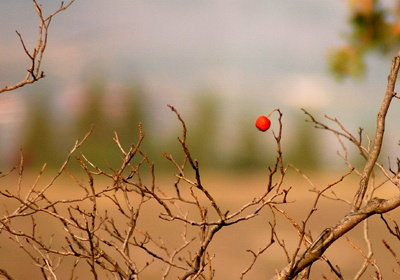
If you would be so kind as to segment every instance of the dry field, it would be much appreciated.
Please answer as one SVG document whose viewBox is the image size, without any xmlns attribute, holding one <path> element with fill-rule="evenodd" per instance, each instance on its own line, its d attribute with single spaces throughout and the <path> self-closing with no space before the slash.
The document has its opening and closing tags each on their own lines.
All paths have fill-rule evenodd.
<svg viewBox="0 0 400 280">
<path fill-rule="evenodd" d="M 215 271 L 214 279 L 238 279 L 251 262 L 253 256 L 245 250 L 256 251 L 269 243 L 271 230 L 269 224 L 273 220 L 269 207 L 265 207 L 257 217 L 222 229 L 216 235 L 209 250 L 212 257 L 212 267 Z M 203 185 L 213 196 L 224 212 L 238 210 L 243 205 L 261 195 L 265 189 L 267 180 L 267 173 L 209 173 L 202 174 Z M 164 242 L 171 251 L 182 245 L 183 223 L 178 221 L 169 222 L 159 219 L 159 215 L 163 210 L 158 204 L 150 202 L 145 204 L 140 215 L 137 226 L 140 230 L 148 232 L 156 239 Z M 374 254 L 372 258 L 381 269 L 384 279 L 399 279 L 399 275 L 391 270 L 400 271 L 399 267 L 393 257 L 383 245 L 382 239 L 386 240 L 399 255 L 400 243 L 387 230 L 379 216 L 374 216 L 369 221 L 370 236 L 373 246 Z M 0 235 L 0 268 L 5 269 L 16 279 L 41 279 L 40 271 L 32 262 L 24 251 L 3 231 Z M 289 214 L 299 225 L 308 214 L 315 200 L 316 194 L 310 191 L 311 185 L 294 170 L 290 170 L 284 184 L 285 189 L 292 187 L 288 196 L 290 203 L 278 206 Z M 312 216 L 307 227 L 314 239 L 326 228 L 332 226 L 344 216 L 350 207 L 342 201 L 321 198 L 316 211 Z M 329 258 L 333 265 L 338 265 L 345 279 L 352 279 L 365 260 L 360 253 L 351 246 L 344 236 L 327 250 L 325 255 Z M 264 252 L 244 279 L 268 279 L 274 275 L 276 269 L 280 269 L 287 264 L 286 257 L 281 247 L 275 242 L 268 250 Z M 53 248 L 60 248 L 66 245 L 62 223 L 54 219 L 50 219 L 44 215 L 38 215 L 37 227 L 44 242 L 53 242 Z M 68 199 L 85 195 L 83 191 L 67 174 L 63 174 L 49 190 L 49 196 L 53 199 Z M 151 263 L 141 274 L 140 279 L 160 279 L 166 266 L 138 248 L 131 253 L 139 268 Z M 295 250 L 299 241 L 298 233 L 287 219 L 276 212 L 277 225 L 276 230 L 279 239 L 284 242 L 290 257 Z M 351 175 L 332 189 L 340 197 L 349 200 L 356 191 L 358 176 Z M 112 217 L 122 226 L 126 223 L 112 203 L 105 199 L 99 199 L 98 211 Z M 316 189 L 321 189 L 340 178 L 341 174 L 320 174 L 308 174 Z M 328 279 L 337 279 L 323 261 L 318 261 L 312 266 L 311 279 L 323 279 L 323 275 Z M 172 174 L 156 176 L 156 185 L 167 194 L 173 195 L 175 178 Z M 359 225 L 346 236 L 366 253 L 367 246 L 363 238 L 363 225 Z M 0 180 L 0 190 L 15 192 L 18 179 L 16 172 Z M 71 259 L 65 258 L 58 271 L 57 279 L 71 279 L 70 271 Z M 82 262 L 74 275 L 81 279 L 91 279 L 88 266 Z M 17 205 L 16 201 L 11 202 L 2 197 L 1 206 L 2 213 L 13 211 Z M 393 187 L 383 186 L 375 195 L 386 198 L 397 192 Z M 26 174 L 22 180 L 23 191 L 34 183 L 36 174 Z M 47 170 L 38 183 L 39 188 L 45 186 L 49 181 L 53 173 Z M 30 231 L 30 220 L 22 219 L 14 225 L 22 230 Z M 111 183 L 102 177 L 95 178 L 95 186 L 99 190 Z M 190 209 L 182 208 L 182 212 L 188 212 L 191 219 L 199 221 L 198 211 L 195 207 Z M 187 231 L 187 239 L 198 238 L 198 229 L 189 227 Z M 208 202 L 199 193 L 199 199 L 208 205 L 210 220 L 216 216 Z M 182 276 L 182 271 L 173 270 L 167 279 L 178 279 L 177 276 Z M 361 279 L 370 279 L 375 271 L 370 267 Z M 193 254 L 198 244 L 196 240 L 187 249 Z M 400 222 L 400 213 L 398 209 L 390 214 Z M 189 253 L 185 252 L 180 257 L 189 259 Z M 82 182 L 87 183 L 86 177 L 82 175 Z M 104 275 L 100 275 L 100 279 L 109 279 Z M 101 237 L 107 238 L 108 234 L 104 232 Z M 88 203 L 79 207 L 91 207 Z M 190 199 L 189 192 L 183 194 Z M 243 215 L 251 214 L 246 211 Z"/>
</svg>

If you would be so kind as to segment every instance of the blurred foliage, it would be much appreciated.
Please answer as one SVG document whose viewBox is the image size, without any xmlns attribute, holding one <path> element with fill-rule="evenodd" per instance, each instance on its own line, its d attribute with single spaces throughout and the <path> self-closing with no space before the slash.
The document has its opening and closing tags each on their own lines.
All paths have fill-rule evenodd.
<svg viewBox="0 0 400 280">
<path fill-rule="evenodd" d="M 342 80 L 347 77 L 358 79 L 364 77 L 366 71 L 365 58 L 368 53 L 377 53 L 382 55 L 386 55 L 398 50 L 400 46 L 400 1 L 394 1 L 390 4 L 394 5 L 388 8 L 383 6 L 383 1 L 373 0 L 348 0 L 349 4 L 349 20 L 350 31 L 345 34 L 346 45 L 338 48 L 330 50 L 328 54 L 329 70 L 338 80 Z"/>
</svg>

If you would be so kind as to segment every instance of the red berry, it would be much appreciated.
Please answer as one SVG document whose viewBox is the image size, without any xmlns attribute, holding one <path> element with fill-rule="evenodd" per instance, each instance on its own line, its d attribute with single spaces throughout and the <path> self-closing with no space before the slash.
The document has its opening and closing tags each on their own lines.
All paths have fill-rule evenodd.
<svg viewBox="0 0 400 280">
<path fill-rule="evenodd" d="M 256 124 L 257 129 L 264 132 L 268 130 L 271 124 L 270 120 L 267 117 L 263 116 L 259 116 L 256 121 L 255 126 Z"/>
</svg>

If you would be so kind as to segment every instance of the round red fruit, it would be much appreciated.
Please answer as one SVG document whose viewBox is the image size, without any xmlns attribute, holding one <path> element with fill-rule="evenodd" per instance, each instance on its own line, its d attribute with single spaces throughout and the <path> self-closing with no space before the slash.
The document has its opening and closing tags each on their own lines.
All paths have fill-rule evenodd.
<svg viewBox="0 0 400 280">
<path fill-rule="evenodd" d="M 268 130 L 271 124 L 270 120 L 267 117 L 263 116 L 259 116 L 256 121 L 255 126 L 256 124 L 257 129 L 264 132 Z"/>
</svg>

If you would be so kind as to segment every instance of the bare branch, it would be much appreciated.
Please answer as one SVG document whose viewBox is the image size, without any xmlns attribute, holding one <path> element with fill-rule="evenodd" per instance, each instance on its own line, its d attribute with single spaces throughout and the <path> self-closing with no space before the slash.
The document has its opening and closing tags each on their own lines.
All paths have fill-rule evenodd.
<svg viewBox="0 0 400 280">
<path fill-rule="evenodd" d="M 36 0 L 33 0 L 33 3 L 37 12 L 40 21 L 38 38 L 38 42 L 32 53 L 29 52 L 26 46 L 21 34 L 17 31 L 16 32 L 20 40 L 25 53 L 28 57 L 30 61 L 30 66 L 27 70 L 27 75 L 22 81 L 11 86 L 5 86 L 2 88 L 0 88 L 0 93 L 11 91 L 24 86 L 28 84 L 32 84 L 45 77 L 44 71 L 41 71 L 41 65 L 43 57 L 47 44 L 48 30 L 52 17 L 62 11 L 66 10 L 75 0 L 71 0 L 65 7 L 63 0 L 61 3 L 61 7 L 45 19 L 42 13 L 42 6 L 37 4 Z"/>
<path fill-rule="evenodd" d="M 370 254 L 367 255 L 358 247 L 352 242 L 350 240 L 347 236 L 346 238 L 347 240 L 353 247 L 353 248 L 360 252 L 360 253 L 370 265 L 372 265 L 376 270 L 377 279 L 381 280 L 382 278 L 381 273 L 379 268 L 376 264 L 374 260 L 373 262 L 371 259 L 372 254 L 368 253 Z M 355 279 L 359 279 L 366 268 L 362 267 L 364 268 L 356 275 Z"/>
<path fill-rule="evenodd" d="M 377 118 L 377 126 L 374 143 L 371 154 L 364 168 L 362 175 L 359 188 L 354 198 L 352 206 L 352 212 L 357 211 L 361 206 L 368 184 L 370 176 L 380 153 L 384 134 L 385 126 L 385 120 L 391 101 L 395 95 L 394 91 L 399 69 L 400 65 L 400 51 L 393 60 L 391 69 L 390 73 L 388 77 L 388 83 L 385 96 L 383 101 L 379 112 Z"/>
</svg>

